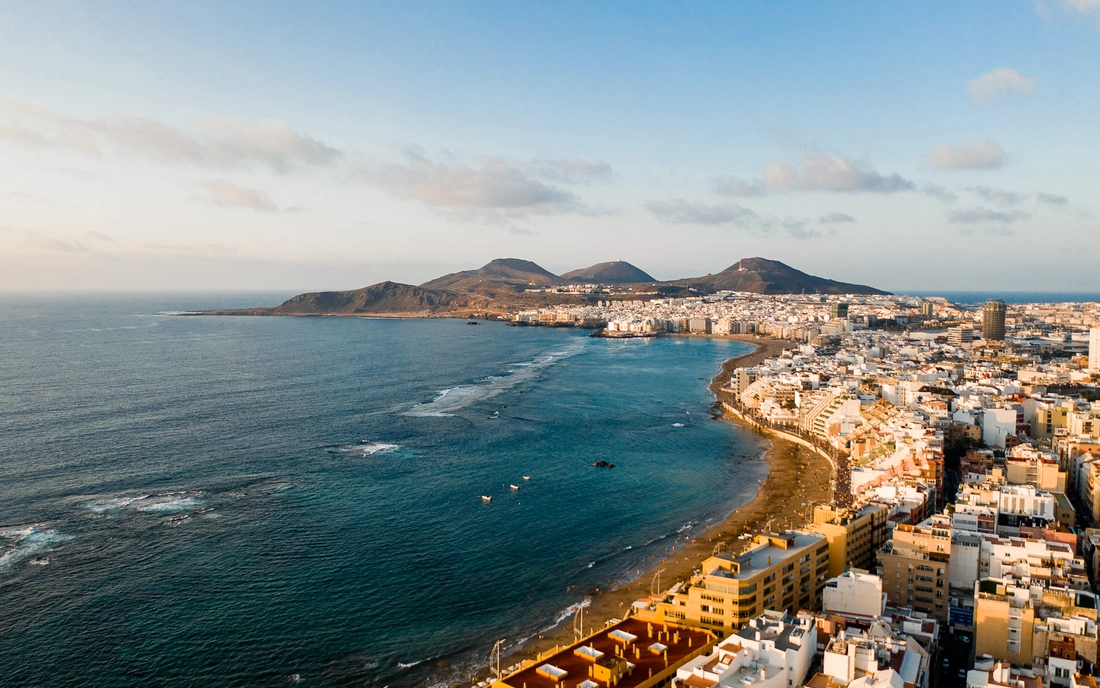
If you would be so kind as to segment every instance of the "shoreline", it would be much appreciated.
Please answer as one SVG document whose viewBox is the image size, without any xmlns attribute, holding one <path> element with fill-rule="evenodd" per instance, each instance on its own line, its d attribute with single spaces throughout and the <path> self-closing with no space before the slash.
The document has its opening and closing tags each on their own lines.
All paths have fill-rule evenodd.
<svg viewBox="0 0 1100 688">
<path fill-rule="evenodd" d="M 738 552 L 745 548 L 746 541 L 738 539 L 742 534 L 760 532 L 769 526 L 776 530 L 798 527 L 807 522 L 811 505 L 828 500 L 832 468 L 825 459 L 799 445 L 766 433 L 761 433 L 771 445 L 763 452 L 769 470 L 753 498 L 735 509 L 723 519 L 665 558 L 652 564 L 634 581 L 588 597 L 584 615 L 584 628 L 589 632 L 625 615 L 635 600 L 649 595 L 651 579 L 660 572 L 660 590 L 665 590 L 676 582 L 690 579 L 698 565 L 722 542 L 732 551 Z M 719 390 L 737 367 L 756 365 L 792 346 L 791 342 L 748 335 L 726 335 L 722 337 L 758 345 L 753 351 L 726 360 L 707 386 L 715 397 L 714 410 L 716 417 L 753 432 L 759 432 L 723 410 L 720 403 L 723 395 Z M 505 667 L 537 659 L 539 654 L 574 642 L 573 628 L 566 618 L 544 633 L 536 636 L 508 654 L 500 664 Z"/>
</svg>

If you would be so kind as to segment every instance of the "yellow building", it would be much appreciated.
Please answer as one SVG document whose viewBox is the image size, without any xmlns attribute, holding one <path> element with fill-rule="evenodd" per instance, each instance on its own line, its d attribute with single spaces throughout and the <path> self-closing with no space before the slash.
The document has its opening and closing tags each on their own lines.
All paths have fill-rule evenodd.
<svg viewBox="0 0 1100 688">
<path fill-rule="evenodd" d="M 710 629 L 722 636 L 740 628 L 765 610 L 796 612 L 801 609 L 813 610 L 819 607 L 824 584 L 828 577 L 829 545 L 822 534 L 800 531 L 788 531 L 778 534 L 758 535 L 750 548 L 738 555 L 723 551 L 705 560 L 699 573 L 680 589 L 675 589 L 637 611 L 640 618 Z"/>
<path fill-rule="evenodd" d="M 1008 484 L 1015 485 L 1030 484 L 1044 491 L 1057 492 L 1065 492 L 1067 473 L 1061 470 L 1058 462 L 1051 458 L 1035 456 L 1023 457 L 1010 456 L 1005 458 L 1006 478 Z"/>
<path fill-rule="evenodd" d="M 878 555 L 882 577 L 883 589 L 891 605 L 910 607 L 944 620 L 948 619 L 949 605 L 950 563 L 952 530 L 949 516 L 938 514 L 917 525 L 900 524 L 895 527 L 892 538 Z"/>
<path fill-rule="evenodd" d="M 829 505 L 821 505 L 814 508 L 814 522 L 809 528 L 825 537 L 829 545 L 829 563 L 828 578 L 834 578 L 850 568 L 874 570 L 875 556 L 887 539 L 887 523 L 890 509 L 880 504 L 868 504 L 858 509 L 842 509 Z"/>
<path fill-rule="evenodd" d="M 975 652 L 977 656 L 988 654 L 996 659 L 1024 665 L 1034 664 L 1036 660 L 1048 657 L 1051 643 L 1073 642 L 1080 655 L 1092 661 L 1096 660 L 1097 617 L 1096 598 L 1092 593 L 1062 588 L 1038 588 L 1034 582 L 987 578 L 976 583 L 975 602 Z"/>
</svg>

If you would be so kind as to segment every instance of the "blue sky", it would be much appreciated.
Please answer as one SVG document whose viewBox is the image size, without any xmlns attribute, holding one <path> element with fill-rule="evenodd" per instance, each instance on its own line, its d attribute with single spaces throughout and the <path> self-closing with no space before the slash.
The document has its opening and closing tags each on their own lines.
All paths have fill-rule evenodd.
<svg viewBox="0 0 1100 688">
<path fill-rule="evenodd" d="M 559 273 L 603 260 L 627 259 L 662 279 L 716 272 L 746 256 L 765 255 L 818 275 L 896 289 L 1100 290 L 1096 123 L 1100 116 L 1100 0 L 994 2 L 798 3 L 34 3 L 0 2 L 0 289 L 353 288 L 384 279 L 415 282 L 505 256 L 529 258 Z"/>
</svg>

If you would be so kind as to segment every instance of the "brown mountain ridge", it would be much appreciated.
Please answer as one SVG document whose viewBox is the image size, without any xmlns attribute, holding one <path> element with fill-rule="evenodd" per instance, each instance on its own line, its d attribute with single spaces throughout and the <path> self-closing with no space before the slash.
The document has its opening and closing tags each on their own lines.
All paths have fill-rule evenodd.
<svg viewBox="0 0 1100 688">
<path fill-rule="evenodd" d="M 596 283 L 615 286 L 619 298 L 640 292 L 670 296 L 698 296 L 726 290 L 766 294 L 883 294 L 887 292 L 863 285 L 844 283 L 807 274 L 777 261 L 757 257 L 743 259 L 717 274 L 662 282 L 627 262 L 619 261 L 598 264 L 557 276 L 531 261 L 512 258 L 496 259 L 478 269 L 448 274 L 417 286 L 386 281 L 356 290 L 314 292 L 300 294 L 275 307 L 205 311 L 201 314 L 248 315 L 375 315 L 433 317 L 505 317 L 519 310 L 556 305 L 592 303 L 608 296 L 534 291 L 574 283 Z"/>
</svg>

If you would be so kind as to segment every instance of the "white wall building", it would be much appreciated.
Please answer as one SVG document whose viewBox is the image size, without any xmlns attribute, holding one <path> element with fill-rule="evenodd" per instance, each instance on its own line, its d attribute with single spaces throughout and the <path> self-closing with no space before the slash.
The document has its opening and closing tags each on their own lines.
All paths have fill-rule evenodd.
<svg viewBox="0 0 1100 688">
<path fill-rule="evenodd" d="M 877 617 L 884 613 L 887 597 L 882 590 L 882 581 L 879 576 L 864 572 L 853 571 L 846 572 L 826 582 L 823 594 L 823 611 L 844 616 Z"/>
</svg>

